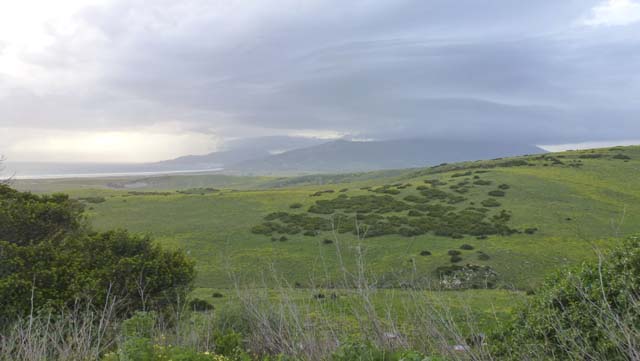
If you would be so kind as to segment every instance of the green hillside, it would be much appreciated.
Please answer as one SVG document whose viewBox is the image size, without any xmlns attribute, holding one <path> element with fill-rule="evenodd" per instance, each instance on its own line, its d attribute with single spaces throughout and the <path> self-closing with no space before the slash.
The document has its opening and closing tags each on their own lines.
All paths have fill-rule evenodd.
<svg viewBox="0 0 640 361">
<path fill-rule="evenodd" d="M 89 203 L 89 218 L 98 229 L 123 227 L 134 232 L 150 234 L 161 243 L 186 249 L 197 261 L 198 287 L 223 288 L 232 286 L 230 273 L 237 279 L 269 285 L 271 272 L 281 272 L 291 284 L 331 286 L 341 274 L 341 263 L 348 269 L 355 266 L 356 253 L 361 252 L 380 287 L 398 287 L 409 281 L 433 284 L 454 269 L 441 267 L 473 265 L 488 266 L 492 274 L 490 287 L 528 289 L 537 285 L 546 274 L 562 265 L 593 257 L 595 245 L 606 246 L 617 237 L 640 231 L 640 181 L 636 175 L 640 159 L 640 147 L 604 149 L 443 165 L 426 169 L 301 178 L 252 180 L 253 190 L 242 182 L 207 191 L 199 188 L 186 191 L 103 190 L 92 192 L 103 197 L 105 202 Z M 85 190 L 72 193 L 85 198 L 93 191 Z M 358 237 L 355 229 L 356 219 L 360 227 Z"/>
</svg>

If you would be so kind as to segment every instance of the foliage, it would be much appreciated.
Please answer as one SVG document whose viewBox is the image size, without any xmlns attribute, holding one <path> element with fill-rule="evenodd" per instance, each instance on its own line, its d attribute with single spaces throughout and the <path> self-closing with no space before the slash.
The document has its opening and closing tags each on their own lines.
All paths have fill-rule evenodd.
<svg viewBox="0 0 640 361">
<path fill-rule="evenodd" d="M 231 358 L 224 354 L 207 351 L 200 352 L 191 347 L 182 347 L 164 343 L 163 340 L 156 340 L 152 331 L 156 325 L 157 315 L 152 312 L 137 312 L 129 319 L 124 321 L 121 328 L 121 341 L 117 350 L 106 354 L 101 360 L 106 361 L 215 361 L 249 360 L 249 357 L 237 352 L 235 348 L 233 356 L 245 356 Z M 231 343 L 223 338 L 216 336 L 216 340 L 220 339 L 222 345 L 230 345 Z M 234 347 L 237 345 L 233 343 Z"/>
<path fill-rule="evenodd" d="M 214 306 L 206 300 L 198 298 L 194 298 L 189 301 L 188 305 L 190 310 L 192 310 L 196 312 L 200 312 L 209 311 L 214 309 Z"/>
<path fill-rule="evenodd" d="M 627 352 L 638 346 L 632 340 L 640 335 L 640 303 L 638 298 L 640 294 L 640 237 L 631 237 L 620 246 L 605 254 L 599 262 L 586 262 L 581 265 L 565 269 L 548 278 L 527 307 L 522 308 L 513 322 L 501 332 L 494 335 L 494 345 L 498 354 L 504 356 L 511 355 L 516 359 L 521 359 L 522 355 L 533 354 L 543 355 L 547 357 L 562 355 L 561 359 L 579 358 L 586 359 L 626 360 L 630 356 Z M 527 347 L 516 349 L 511 348 L 516 344 Z"/>
<path fill-rule="evenodd" d="M 181 190 L 175 191 L 180 194 L 191 195 L 203 195 L 208 194 L 215 193 L 219 192 L 219 189 L 208 187 L 205 187 L 201 188 L 191 188 L 183 190 Z"/>
<path fill-rule="evenodd" d="M 92 196 L 90 197 L 82 197 L 77 199 L 80 201 L 82 201 L 88 203 L 97 204 L 102 203 L 106 201 L 105 197 L 99 196 Z"/>
<path fill-rule="evenodd" d="M 5 186 L 0 186 L 0 203 L 6 206 L 0 209 L 1 224 L 0 241 L 0 320 L 11 320 L 43 307 L 64 308 L 81 300 L 103 305 L 109 299 L 117 299 L 119 303 L 118 311 L 127 314 L 137 309 L 160 308 L 186 295 L 195 276 L 194 265 L 181 251 L 166 251 L 146 237 L 133 236 L 125 231 L 111 231 L 102 233 L 86 232 L 81 228 L 82 220 L 81 208 L 66 195 L 40 196 L 15 191 Z"/>
<path fill-rule="evenodd" d="M 71 199 L 66 194 L 57 194 L 40 196 L 29 193 L 19 192 L 4 184 L 0 184 L 0 239 L 18 246 L 25 246 L 31 244 L 36 244 L 44 240 L 54 237 L 61 237 L 79 230 L 83 222 L 82 214 L 83 206 L 79 203 Z"/>
<path fill-rule="evenodd" d="M 501 205 L 497 200 L 493 198 L 489 198 L 481 202 L 481 204 L 485 207 L 500 207 Z"/>
<path fill-rule="evenodd" d="M 506 193 L 504 191 L 500 190 L 493 190 L 489 192 L 488 191 L 488 195 L 494 197 L 504 197 Z"/>
</svg>

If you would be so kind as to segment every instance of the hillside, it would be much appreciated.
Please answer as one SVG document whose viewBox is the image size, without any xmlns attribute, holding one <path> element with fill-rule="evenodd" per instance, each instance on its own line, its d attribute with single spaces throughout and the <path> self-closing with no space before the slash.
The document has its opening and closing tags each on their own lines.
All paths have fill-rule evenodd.
<svg viewBox="0 0 640 361">
<path fill-rule="evenodd" d="M 326 142 L 320 139 L 297 137 L 279 136 L 263 137 L 234 140 L 227 142 L 223 150 L 204 155 L 189 155 L 169 160 L 149 164 L 150 167 L 156 169 L 206 169 L 222 167 L 228 167 L 232 165 L 246 161 L 265 158 L 271 155 L 302 148 L 314 146 Z"/>
<path fill-rule="evenodd" d="M 519 144 L 488 142 L 459 142 L 419 139 L 403 139 L 401 140 L 356 142 L 356 141 L 339 140 L 304 148 L 296 149 L 283 153 L 237 163 L 228 166 L 227 170 L 238 171 L 246 173 L 275 174 L 282 172 L 346 172 L 423 167 L 444 163 L 512 156 L 516 155 L 545 153 L 538 147 Z"/>
<path fill-rule="evenodd" d="M 610 239 L 640 231 L 640 180 L 635 176 L 640 162 L 640 146 L 451 164 L 415 170 L 317 177 L 323 180 L 322 184 L 309 177 L 262 181 L 259 187 L 278 187 L 240 190 L 223 187 L 215 190 L 149 191 L 96 191 L 105 201 L 88 204 L 90 220 L 100 229 L 123 227 L 135 232 L 152 234 L 161 243 L 186 249 L 198 261 L 199 287 L 230 287 L 229 271 L 253 281 L 271 283 L 261 278 L 269 268 L 282 271 L 291 283 L 310 285 L 311 281 L 330 283 L 340 269 L 337 248 L 343 250 L 342 259 L 347 265 L 354 265 L 354 245 L 361 244 L 366 250 L 366 259 L 382 287 L 394 287 L 408 279 L 432 280 L 443 267 L 471 264 L 490 267 L 497 275 L 494 286 L 527 289 L 536 285 L 550 272 L 561 266 L 592 257 L 595 244 L 607 246 Z M 356 220 L 370 232 L 360 241 L 353 227 Z M 460 252 L 461 259 L 452 263 L 451 249 Z M 87 197 L 92 191 L 83 189 L 77 196 Z M 460 250 L 465 243 L 474 249 Z"/>
</svg>

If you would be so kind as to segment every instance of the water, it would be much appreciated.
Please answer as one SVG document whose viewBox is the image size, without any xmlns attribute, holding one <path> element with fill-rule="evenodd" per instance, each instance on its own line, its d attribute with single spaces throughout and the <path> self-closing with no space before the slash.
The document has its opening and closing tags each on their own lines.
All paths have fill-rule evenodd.
<svg viewBox="0 0 640 361">
<path fill-rule="evenodd" d="M 52 179 L 75 178 L 96 178 L 145 176 L 179 174 L 192 174 L 218 172 L 224 168 L 218 167 L 191 169 L 187 168 L 177 169 L 167 168 L 154 164 L 111 164 L 89 163 L 48 163 L 26 162 L 7 162 L 4 166 L 4 170 L 0 174 L 0 178 L 27 179 Z"/>
</svg>

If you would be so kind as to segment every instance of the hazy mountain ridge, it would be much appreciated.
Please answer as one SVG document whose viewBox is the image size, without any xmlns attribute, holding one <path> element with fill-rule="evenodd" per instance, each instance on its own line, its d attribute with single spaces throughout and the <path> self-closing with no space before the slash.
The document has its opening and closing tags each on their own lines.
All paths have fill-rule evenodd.
<svg viewBox="0 0 640 361">
<path fill-rule="evenodd" d="M 361 142 L 343 139 L 331 141 L 313 138 L 275 136 L 235 140 L 228 143 L 224 150 L 204 155 L 188 155 L 168 160 L 150 163 L 109 164 L 71 163 L 65 164 L 43 163 L 7 163 L 6 174 L 27 178 L 31 176 L 38 177 L 82 177 L 95 175 L 110 176 L 143 173 L 165 174 L 180 172 L 222 172 L 240 175 L 247 174 L 270 175 L 321 173 L 337 173 L 424 167 L 445 163 L 505 157 L 546 152 L 540 148 L 526 144 L 477 141 L 454 141 L 419 139 L 405 139 Z"/>
<path fill-rule="evenodd" d="M 361 171 L 420 167 L 436 165 L 442 163 L 494 158 L 528 154 L 545 153 L 541 148 L 524 144 L 469 141 L 456 142 L 420 139 L 403 139 L 397 140 L 360 142 L 343 140 L 337 140 L 310 147 L 292 150 L 281 154 L 271 155 L 260 159 L 248 160 L 226 167 L 226 171 L 233 171 L 253 173 L 302 172 L 332 172 Z"/>
</svg>

